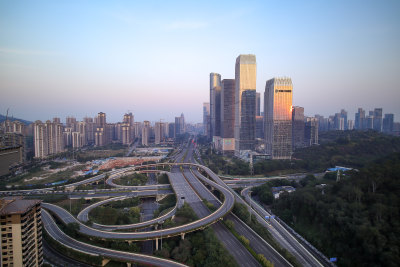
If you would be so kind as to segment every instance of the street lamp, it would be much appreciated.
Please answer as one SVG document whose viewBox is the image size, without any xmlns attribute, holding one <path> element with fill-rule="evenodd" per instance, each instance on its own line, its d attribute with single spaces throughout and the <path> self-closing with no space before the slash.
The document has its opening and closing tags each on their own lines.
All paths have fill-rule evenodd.
<svg viewBox="0 0 400 267">
<path fill-rule="evenodd" d="M 249 189 L 248 195 L 249 195 L 250 209 L 250 224 L 251 222 L 251 217 L 252 209 L 251 202 L 252 204 L 251 195 L 252 191 L 250 190 Z"/>
</svg>

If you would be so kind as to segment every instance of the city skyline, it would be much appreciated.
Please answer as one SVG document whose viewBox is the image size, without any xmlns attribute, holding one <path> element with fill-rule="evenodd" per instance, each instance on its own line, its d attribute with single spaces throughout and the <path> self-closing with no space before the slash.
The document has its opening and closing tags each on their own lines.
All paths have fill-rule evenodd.
<svg viewBox="0 0 400 267">
<path fill-rule="evenodd" d="M 71 115 L 81 119 L 87 115 L 91 117 L 101 111 L 107 113 L 110 122 L 120 121 L 121 115 L 129 111 L 133 113 L 136 121 L 173 121 L 176 114 L 184 113 L 188 122 L 202 122 L 202 104 L 209 99 L 209 72 L 216 72 L 226 79 L 233 79 L 235 75 L 235 57 L 240 54 L 255 54 L 257 58 L 257 92 L 263 94 L 265 82 L 273 77 L 287 76 L 292 78 L 294 88 L 293 105 L 304 107 L 304 113 L 309 116 L 334 114 L 343 108 L 352 116 L 360 106 L 367 111 L 379 107 L 383 108 L 383 113 L 393 113 L 396 122 L 400 116 L 400 107 L 396 101 L 400 98 L 400 82 L 397 77 L 400 67 L 399 1 L 388 1 L 384 4 L 372 1 L 337 1 L 330 3 L 320 3 L 312 1 L 305 3 L 230 2 L 208 3 L 166 3 L 150 4 L 123 2 L 116 4 L 101 2 L 71 2 L 64 4 L 49 2 L 32 3 L 27 1 L 22 4 L 7 2 L 0 3 L 0 26 L 0 49 L 0 114 L 5 114 L 8 107 L 14 117 L 35 121 Z"/>
</svg>

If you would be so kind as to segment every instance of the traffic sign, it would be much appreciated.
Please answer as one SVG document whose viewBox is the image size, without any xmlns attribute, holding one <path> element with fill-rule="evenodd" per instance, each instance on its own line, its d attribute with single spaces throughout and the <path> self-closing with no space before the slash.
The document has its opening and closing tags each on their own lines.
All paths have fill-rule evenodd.
<svg viewBox="0 0 400 267">
<path fill-rule="evenodd" d="M 337 260 L 337 258 L 335 257 L 331 258 L 330 257 L 330 262 L 336 262 Z"/>
</svg>

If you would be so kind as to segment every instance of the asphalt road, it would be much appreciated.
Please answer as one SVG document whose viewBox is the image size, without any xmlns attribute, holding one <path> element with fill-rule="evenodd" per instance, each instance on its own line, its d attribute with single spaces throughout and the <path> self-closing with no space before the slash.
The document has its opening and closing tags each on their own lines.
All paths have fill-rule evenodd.
<svg viewBox="0 0 400 267">
<path fill-rule="evenodd" d="M 147 265 L 164 266 L 186 266 L 186 265 L 175 262 L 171 260 L 163 259 L 142 254 L 131 253 L 107 249 L 95 246 L 78 241 L 68 236 L 60 230 L 48 212 L 42 209 L 42 215 L 43 225 L 46 230 L 52 238 L 56 240 L 65 246 L 81 252 L 84 252 L 89 254 L 102 256 L 108 258 L 122 260 L 128 262 L 135 262 Z"/>
<path fill-rule="evenodd" d="M 257 217 L 260 222 L 267 228 L 275 239 L 285 248 L 294 255 L 299 262 L 304 266 L 323 266 L 315 257 L 286 230 L 283 226 L 274 219 L 270 220 L 270 225 L 266 223 L 265 216 L 271 216 L 271 214 L 266 211 L 260 206 L 252 200 L 248 193 L 249 193 L 250 188 L 245 188 L 241 193 L 245 198 L 247 203 L 251 203 L 252 209 L 257 211 L 257 213 L 262 217 Z"/>
<path fill-rule="evenodd" d="M 211 226 L 213 229 L 217 237 L 225 247 L 229 253 L 233 256 L 236 262 L 241 266 L 260 266 L 259 263 L 243 245 L 221 222 L 217 222 Z M 193 193 L 197 195 L 199 199 L 205 199 L 213 204 L 217 208 L 221 206 L 221 204 L 207 188 L 193 174 L 188 167 L 183 167 L 183 175 L 180 173 L 182 177 L 193 189 Z M 198 217 L 208 216 L 211 213 L 202 201 L 198 201 L 193 203 L 189 203 L 195 212 Z M 193 156 L 193 151 L 190 146 L 186 154 L 185 162 L 194 161 Z M 221 190 L 224 194 L 232 196 L 232 194 L 219 186 L 214 184 L 216 186 Z"/>
</svg>

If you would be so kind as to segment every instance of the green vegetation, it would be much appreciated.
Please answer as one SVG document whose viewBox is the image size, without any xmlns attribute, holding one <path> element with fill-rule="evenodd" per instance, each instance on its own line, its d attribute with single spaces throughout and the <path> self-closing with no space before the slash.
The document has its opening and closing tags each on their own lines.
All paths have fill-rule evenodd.
<svg viewBox="0 0 400 267">
<path fill-rule="evenodd" d="M 337 165 L 358 168 L 362 167 L 367 163 L 395 152 L 400 152 L 400 138 L 381 134 L 374 131 L 365 132 L 359 131 L 339 131 L 335 132 L 329 132 L 321 134 L 320 137 L 322 141 L 320 146 L 314 146 L 307 148 L 297 150 L 293 155 L 293 158 L 301 160 L 295 164 L 307 170 L 324 170 L 329 167 L 333 167 Z"/>
<path fill-rule="evenodd" d="M 53 194 L 50 194 L 46 195 L 34 195 L 24 196 L 24 199 L 39 199 L 43 201 L 44 202 L 50 203 L 54 203 L 64 201 L 68 199 L 68 196 L 66 195 Z"/>
<path fill-rule="evenodd" d="M 170 184 L 168 177 L 168 175 L 164 173 L 162 174 L 157 176 L 157 183 L 160 184 Z"/>
<path fill-rule="evenodd" d="M 252 255 L 252 256 L 258 260 L 261 265 L 265 267 L 270 267 L 274 265 L 266 259 L 262 254 L 257 254 L 252 247 L 251 248 L 250 242 L 246 237 L 237 233 L 234 226 L 234 222 L 228 219 L 229 220 L 224 221 L 224 223 L 232 233 L 244 246 Z"/>
<path fill-rule="evenodd" d="M 133 174 L 123 176 L 115 180 L 114 180 L 116 184 L 123 185 L 134 186 L 145 185 L 146 181 L 147 183 L 148 178 L 146 174 L 137 173 L 133 173 Z"/>
<path fill-rule="evenodd" d="M 176 198 L 175 194 L 173 194 L 167 196 L 160 201 L 159 202 L 160 206 L 159 207 L 154 213 L 154 218 L 158 217 L 162 213 L 168 210 L 176 205 Z"/>
<path fill-rule="evenodd" d="M 390 154 L 396 152 L 400 152 L 400 138 L 371 131 L 364 132 L 360 131 L 331 131 L 324 132 L 319 135 L 321 145 L 303 148 L 295 151 L 291 160 L 263 160 L 254 163 L 254 175 L 267 176 L 301 172 L 312 172 L 325 171 L 328 167 L 333 167 L 337 165 L 355 168 L 360 168 L 368 162 Z M 209 149 L 202 150 L 202 157 L 205 164 L 213 171 L 218 174 L 233 175 L 250 175 L 250 171 L 248 163 L 238 159 L 225 157 L 217 154 Z"/>
<path fill-rule="evenodd" d="M 155 256 L 160 256 L 166 258 L 171 258 L 175 260 L 191 266 L 228 266 L 233 267 L 238 266 L 233 258 L 218 240 L 212 228 L 209 227 L 204 230 L 186 234 L 184 241 L 177 237 L 163 240 L 163 244 L 162 249 L 155 252 Z"/>
<path fill-rule="evenodd" d="M 108 203 L 102 206 L 95 207 L 89 214 L 90 221 L 101 224 L 108 225 L 116 225 L 131 224 L 140 222 L 140 208 L 138 207 L 139 203 L 139 198 L 130 198 L 125 200 L 113 201 Z"/>
<path fill-rule="evenodd" d="M 198 217 L 190 206 L 190 205 L 185 202 L 183 206 L 178 209 L 175 214 L 175 218 L 173 220 L 170 218 L 164 221 L 163 228 L 169 228 L 186 224 L 194 221 L 198 219 Z"/>
<path fill-rule="evenodd" d="M 123 157 L 126 153 L 128 150 L 128 148 L 120 143 L 112 143 L 110 144 L 105 146 L 99 147 L 90 147 L 84 150 L 81 150 L 72 154 L 72 152 L 67 152 L 69 153 L 65 156 L 67 157 L 71 157 L 74 155 L 75 159 L 79 162 L 85 162 L 98 159 L 100 158 L 119 157 Z"/>
<path fill-rule="evenodd" d="M 62 171 L 55 170 L 60 167 L 66 167 L 67 163 L 62 163 L 58 162 L 50 161 L 51 162 L 37 166 L 30 169 L 25 173 L 17 176 L 2 180 L 0 183 L 0 188 L 6 191 L 6 185 L 18 186 L 18 189 L 26 189 L 41 188 L 45 187 L 45 183 L 51 183 L 57 181 L 71 179 L 75 172 L 84 169 L 86 165 L 78 165 L 67 169 Z"/>
<path fill-rule="evenodd" d="M 265 203 L 263 204 L 269 205 L 273 203 L 274 199 L 274 197 L 272 193 L 272 187 L 283 186 L 290 186 L 297 187 L 297 186 L 296 182 L 282 179 L 278 179 L 280 180 L 272 180 L 260 186 L 252 188 L 252 195 L 257 195 L 261 202 Z"/>
<path fill-rule="evenodd" d="M 101 200 L 102 199 L 95 199 L 85 200 L 84 198 L 78 199 L 72 199 L 70 200 L 66 198 L 61 198 L 61 201 L 55 202 L 53 202 L 54 204 L 59 206 L 65 209 L 70 212 L 71 212 L 72 215 L 77 216 L 82 209 Z"/>
<path fill-rule="evenodd" d="M 358 172 L 354 171 L 346 174 L 339 182 L 317 189 L 311 178 L 305 183 L 303 188 L 299 188 L 291 194 L 283 194 L 274 204 L 273 208 L 276 214 L 328 257 L 338 257 L 338 266 L 397 266 L 400 261 L 400 213 L 400 152 L 372 162 Z M 372 146 L 379 155 L 391 149 L 396 149 L 397 142 L 394 138 L 392 144 L 384 144 L 392 148 Z M 384 143 L 391 138 L 379 138 L 376 144 Z M 344 158 L 350 159 L 351 157 L 344 154 Z M 365 151 L 372 148 L 361 148 Z M 357 161 L 362 164 L 363 159 Z"/>
<path fill-rule="evenodd" d="M 211 149 L 207 149 L 202 156 L 204 162 L 211 170 L 217 174 L 240 175 L 247 175 L 250 173 L 249 164 L 242 160 L 235 158 L 229 158 L 216 154 L 215 151 L 211 151 Z"/>
<path fill-rule="evenodd" d="M 250 227 L 258 234 L 267 242 L 272 246 L 285 258 L 295 267 L 300 267 L 301 265 L 293 255 L 289 253 L 286 249 L 282 248 L 271 235 L 267 229 L 256 220 L 255 216 L 251 216 L 251 221 L 250 218 L 250 214 L 247 208 L 244 204 L 238 203 L 236 202 L 234 206 L 233 213 L 237 216 Z"/>
<path fill-rule="evenodd" d="M 92 236 L 88 236 L 78 232 L 79 227 L 75 223 L 71 223 L 66 225 L 61 222 L 55 215 L 54 220 L 63 232 L 69 235 L 71 234 L 73 238 L 82 242 L 105 248 L 113 249 L 123 251 L 131 252 L 135 253 L 140 252 L 140 242 L 130 242 L 119 240 L 106 240 Z"/>
<path fill-rule="evenodd" d="M 208 210 L 212 213 L 218 209 L 211 203 L 205 199 L 202 199 L 203 202 L 206 206 Z"/>
</svg>

